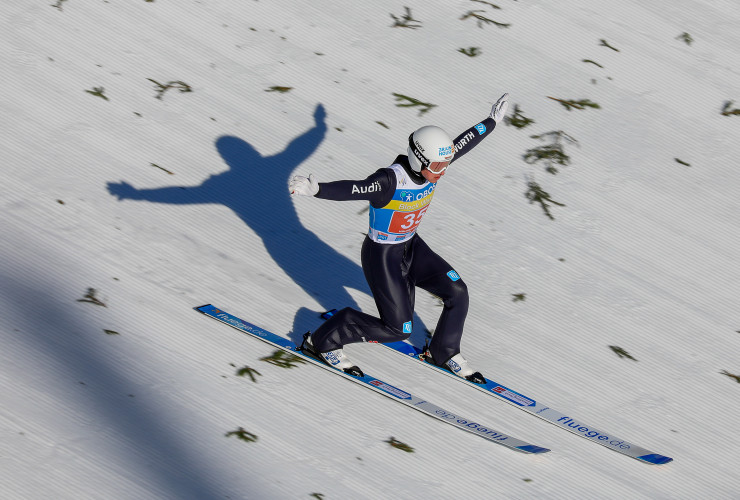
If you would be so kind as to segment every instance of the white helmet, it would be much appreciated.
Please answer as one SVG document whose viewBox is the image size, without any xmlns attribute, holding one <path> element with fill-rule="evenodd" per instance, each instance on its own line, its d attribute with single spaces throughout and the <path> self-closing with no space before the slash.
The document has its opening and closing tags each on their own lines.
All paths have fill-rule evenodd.
<svg viewBox="0 0 740 500">
<path fill-rule="evenodd" d="M 453 142 L 444 130 L 435 126 L 425 126 L 412 133 L 409 137 L 409 145 L 407 150 L 411 169 L 418 173 L 424 168 L 428 168 L 432 173 L 441 173 L 453 158 L 455 152 Z"/>
</svg>

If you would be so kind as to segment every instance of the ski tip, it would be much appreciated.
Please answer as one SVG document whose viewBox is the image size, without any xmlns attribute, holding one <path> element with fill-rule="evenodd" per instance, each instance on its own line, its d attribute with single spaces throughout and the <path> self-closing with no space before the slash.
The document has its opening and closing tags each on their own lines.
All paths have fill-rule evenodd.
<svg viewBox="0 0 740 500">
<path fill-rule="evenodd" d="M 673 458 L 657 454 L 650 454 L 637 457 L 637 459 L 647 463 L 659 465 L 666 464 L 674 460 Z"/>
<path fill-rule="evenodd" d="M 526 446 L 521 446 L 517 447 L 517 449 L 526 453 L 533 454 L 546 453 L 551 451 L 552 450 L 546 448 L 533 445 L 524 445 Z"/>
<path fill-rule="evenodd" d="M 194 308 L 195 310 L 199 312 L 204 312 L 203 309 L 210 307 L 212 307 L 212 305 L 210 304 L 207 304 L 195 307 Z"/>
</svg>

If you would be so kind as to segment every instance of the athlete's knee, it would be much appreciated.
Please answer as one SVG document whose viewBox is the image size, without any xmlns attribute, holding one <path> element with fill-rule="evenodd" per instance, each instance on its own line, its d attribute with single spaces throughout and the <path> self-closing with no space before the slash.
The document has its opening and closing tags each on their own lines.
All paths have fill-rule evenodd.
<svg viewBox="0 0 740 500">
<path fill-rule="evenodd" d="M 386 329 L 395 339 L 399 341 L 408 339 L 411 335 L 413 331 L 413 324 L 412 319 L 408 321 L 391 324 L 386 321 L 385 322 Z"/>
<path fill-rule="evenodd" d="M 408 339 L 411 335 L 413 331 L 413 324 L 412 320 L 411 320 L 404 322 L 401 326 L 401 332 L 402 340 L 404 340 Z"/>
<path fill-rule="evenodd" d="M 469 303 L 469 295 L 467 286 L 462 279 L 458 279 L 450 284 L 450 293 L 448 298 L 445 302 L 445 306 L 451 307 L 458 306 L 463 307 L 467 307 Z"/>
</svg>

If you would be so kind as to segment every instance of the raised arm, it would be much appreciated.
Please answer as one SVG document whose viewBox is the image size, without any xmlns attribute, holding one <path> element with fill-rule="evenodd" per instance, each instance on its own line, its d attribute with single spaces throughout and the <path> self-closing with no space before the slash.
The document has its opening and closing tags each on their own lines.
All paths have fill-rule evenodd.
<svg viewBox="0 0 740 500">
<path fill-rule="evenodd" d="M 505 115 L 508 107 L 508 93 L 505 93 L 493 106 L 490 115 L 482 121 L 471 127 L 455 138 L 453 142 L 455 146 L 455 155 L 451 162 L 452 163 L 458 160 L 469 151 L 479 144 L 486 136 L 490 134 Z"/>
</svg>

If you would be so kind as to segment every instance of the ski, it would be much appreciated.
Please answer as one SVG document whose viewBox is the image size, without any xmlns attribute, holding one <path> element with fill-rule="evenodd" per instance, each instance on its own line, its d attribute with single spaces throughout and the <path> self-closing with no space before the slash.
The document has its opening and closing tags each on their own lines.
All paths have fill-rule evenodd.
<svg viewBox="0 0 740 500">
<path fill-rule="evenodd" d="M 537 446 L 494 430 L 489 427 L 446 410 L 430 402 L 411 394 L 406 391 L 385 382 L 366 373 L 361 377 L 354 376 L 334 368 L 299 350 L 293 341 L 263 329 L 209 304 L 193 308 L 197 311 L 265 342 L 275 347 L 300 357 L 313 364 L 352 381 L 432 417 L 493 442 L 514 450 L 529 454 L 538 454 L 550 451 L 546 448 Z"/>
<path fill-rule="evenodd" d="M 381 344 L 397 353 L 413 359 L 432 369 L 436 370 L 461 382 L 469 385 L 487 394 L 495 396 L 517 407 L 558 427 L 594 442 L 614 451 L 648 464 L 660 465 L 670 463 L 673 458 L 653 452 L 616 437 L 610 433 L 599 430 L 574 417 L 556 410 L 546 405 L 494 381 L 486 377 L 486 384 L 477 384 L 455 375 L 449 371 L 435 365 L 424 360 L 422 350 L 404 341 Z M 335 309 L 322 315 L 325 319 L 331 315 Z"/>
</svg>

